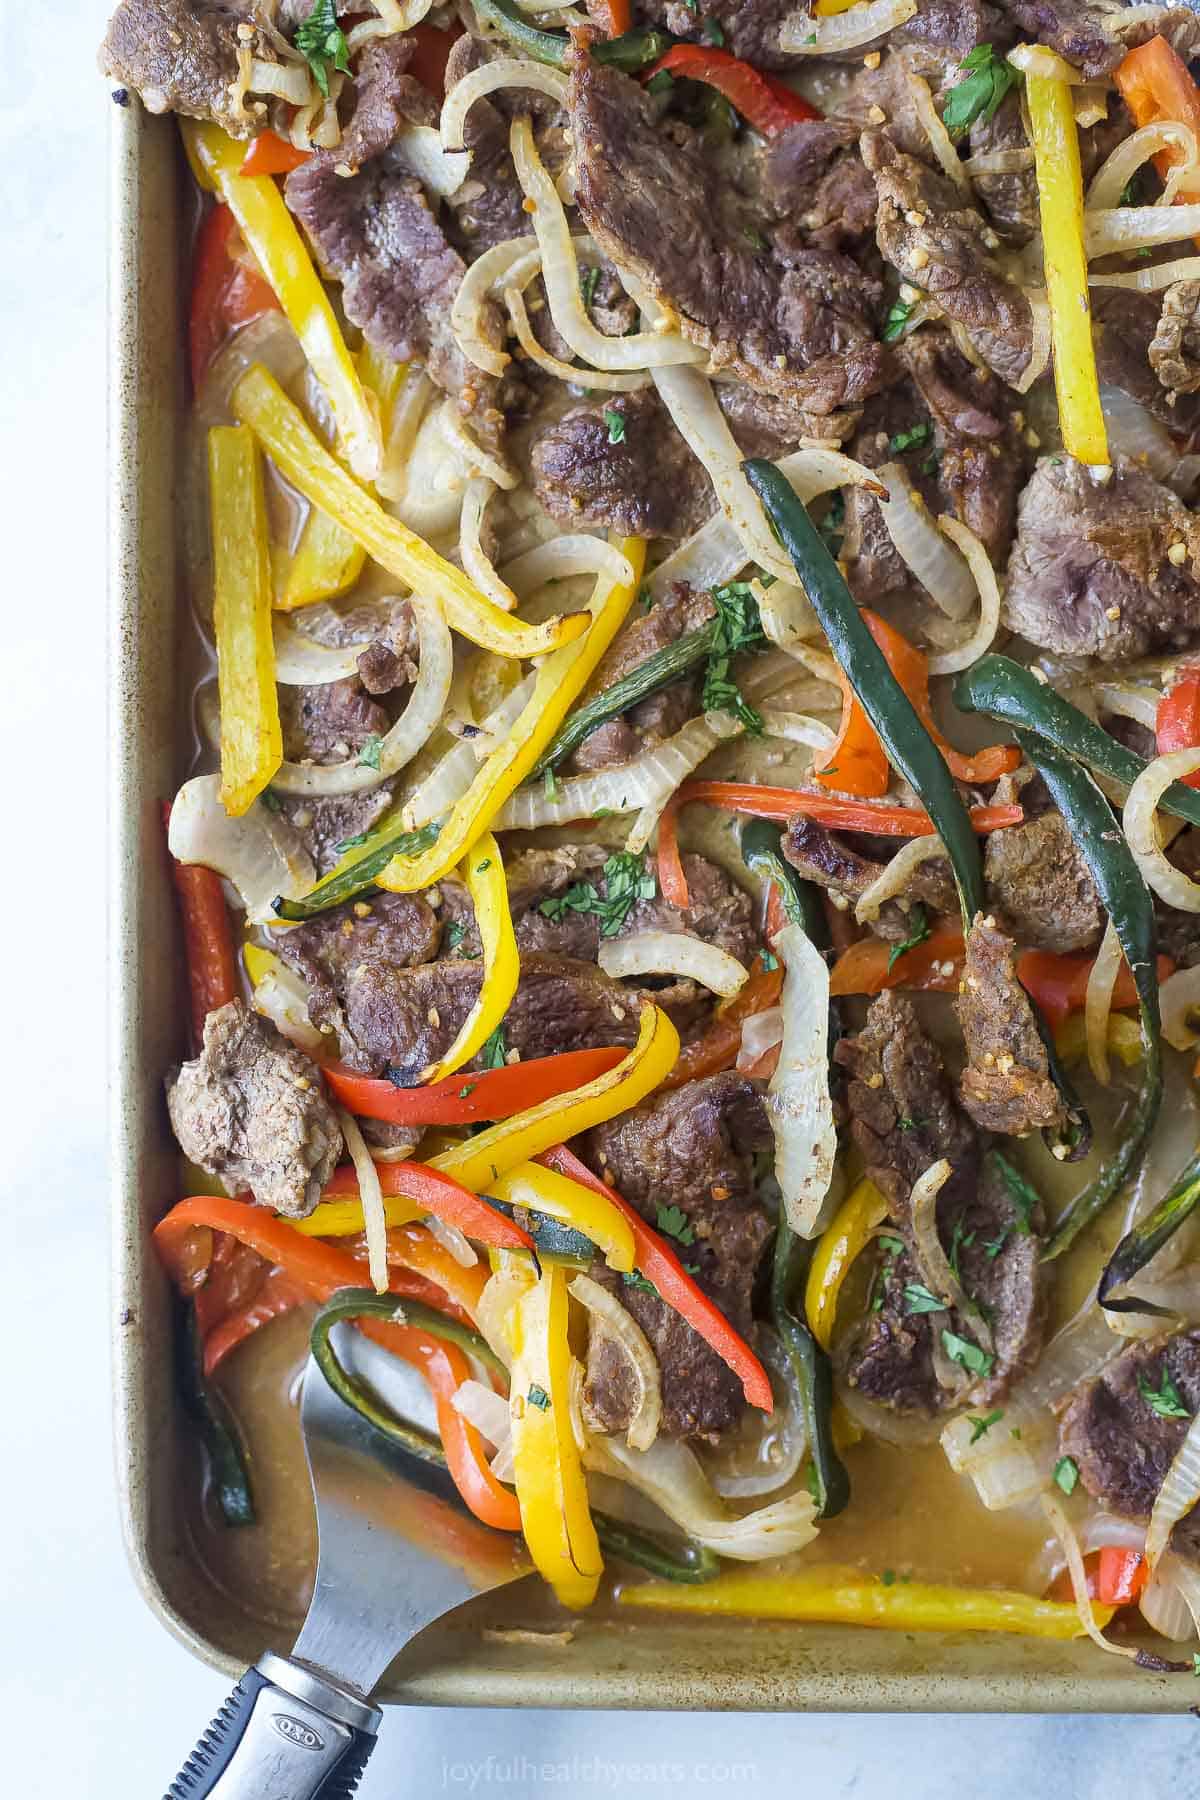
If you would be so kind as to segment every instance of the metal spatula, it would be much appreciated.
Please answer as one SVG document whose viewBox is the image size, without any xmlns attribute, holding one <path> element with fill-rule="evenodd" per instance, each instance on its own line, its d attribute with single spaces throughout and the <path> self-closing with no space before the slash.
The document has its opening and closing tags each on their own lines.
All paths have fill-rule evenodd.
<svg viewBox="0 0 1200 1800">
<path fill-rule="evenodd" d="M 314 1596 L 291 1657 L 268 1652 L 243 1676 L 167 1792 L 167 1800 L 349 1800 L 371 1753 L 383 1714 L 368 1698 L 391 1661 L 417 1631 L 474 1595 L 505 1584 L 527 1572 L 512 1538 L 480 1524 L 463 1511 L 448 1473 L 392 1444 L 338 1398 L 310 1356 L 304 1375 L 300 1417 L 317 1510 L 319 1558 Z"/>
</svg>

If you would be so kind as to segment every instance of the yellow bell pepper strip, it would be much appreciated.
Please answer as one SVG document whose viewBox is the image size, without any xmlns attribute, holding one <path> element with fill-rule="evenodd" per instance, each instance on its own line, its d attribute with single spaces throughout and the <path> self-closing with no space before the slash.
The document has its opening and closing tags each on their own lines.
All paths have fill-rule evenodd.
<svg viewBox="0 0 1200 1800">
<path fill-rule="evenodd" d="M 274 539 L 271 548 L 271 558 L 274 605 L 277 610 L 291 611 L 318 601 L 335 598 L 349 590 L 360 577 L 365 561 L 365 553 L 361 545 L 321 509 L 314 507 L 309 511 L 294 552 Z"/>
<path fill-rule="evenodd" d="M 581 1087 L 518 1113 L 431 1159 L 430 1166 L 452 1176 L 475 1193 L 489 1192 L 503 1174 L 559 1143 L 625 1112 L 652 1092 L 671 1069 L 679 1053 L 679 1035 L 664 1011 L 647 1003 L 642 1007 L 638 1040 L 616 1067 Z"/>
<path fill-rule="evenodd" d="M 398 362 L 365 340 L 358 351 L 357 364 L 362 382 L 375 396 L 379 404 L 383 437 L 386 444 L 390 411 L 401 386 L 407 377 L 411 366 L 408 362 Z"/>
<path fill-rule="evenodd" d="M 1070 83 L 1030 74 L 1026 80 L 1043 238 L 1047 290 L 1051 313 L 1055 381 L 1064 449 L 1079 462 L 1100 468 L 1111 464 L 1101 403 L 1093 340 L 1083 222 L 1083 197 L 1078 135 Z"/>
<path fill-rule="evenodd" d="M 282 761 L 283 751 L 274 668 L 267 519 L 259 455 L 252 435 L 243 427 L 213 427 L 208 438 L 211 531 L 214 583 L 214 616 L 221 723 L 221 800 L 231 817 L 242 816 L 267 785 Z"/>
<path fill-rule="evenodd" d="M 245 240 L 300 341 L 308 361 L 329 400 L 341 444 L 350 466 L 362 480 L 372 480 L 381 468 L 382 447 L 377 408 L 367 394 L 315 266 L 276 182 L 269 176 L 245 177 L 239 173 L 246 149 L 210 122 L 180 121 L 192 165 L 202 169 L 233 214 Z"/>
<path fill-rule="evenodd" d="M 363 546 L 367 554 L 410 587 L 431 591 L 441 600 L 451 627 L 483 648 L 521 658 L 544 655 L 580 637 L 588 629 L 588 614 L 555 615 L 540 625 L 523 624 L 494 605 L 461 572 L 383 508 L 343 467 L 321 442 L 300 411 L 265 368 L 256 363 L 239 382 L 231 399 L 234 414 L 250 426 L 281 472 L 313 504 L 330 515 Z"/>
<path fill-rule="evenodd" d="M 388 1227 L 396 1227 L 432 1216 L 458 1228 L 474 1240 L 513 1251 L 530 1250 L 534 1246 L 529 1234 L 496 1208 L 449 1177 L 421 1163 L 408 1160 L 397 1163 L 377 1163 Z M 313 1212 L 295 1223 L 304 1235 L 323 1237 L 349 1236 L 364 1231 L 363 1207 L 354 1165 L 345 1163 L 334 1172 Z"/>
<path fill-rule="evenodd" d="M 554 652 L 539 667 L 533 693 L 505 739 L 487 756 L 468 789 L 447 815 L 434 845 L 416 857 L 395 857 L 376 878 L 378 885 L 396 892 L 420 891 L 446 876 L 532 770 L 592 675 L 625 619 L 638 592 L 645 559 L 645 541 L 631 538 L 617 541 L 633 570 L 632 584 L 610 583 L 602 575 L 597 581 L 590 605 L 591 625 L 586 636 Z"/>
<path fill-rule="evenodd" d="M 805 1289 L 805 1309 L 810 1330 L 823 1349 L 828 1351 L 831 1345 L 840 1291 L 850 1267 L 869 1241 L 871 1234 L 887 1216 L 887 1202 L 872 1181 L 864 1178 L 853 1189 L 818 1242 L 810 1264 Z"/>
<path fill-rule="evenodd" d="M 849 1567 L 814 1568 L 789 1576 L 726 1574 L 701 1587 L 687 1588 L 662 1582 L 622 1588 L 618 1603 L 637 1608 L 796 1621 L 844 1623 L 908 1631 L 989 1631 L 1067 1641 L 1085 1634 L 1077 1608 L 1014 1591 L 911 1582 L 887 1582 Z M 1098 1623 L 1107 1624 L 1113 1608 L 1094 1607 Z"/>
<path fill-rule="evenodd" d="M 634 1269 L 635 1244 L 631 1227 L 613 1203 L 554 1170 L 532 1163 L 521 1163 L 501 1176 L 489 1186 L 489 1195 L 508 1204 L 534 1210 L 570 1227 L 591 1240 L 603 1253 L 608 1266 L 619 1272 L 628 1273 Z"/>
<path fill-rule="evenodd" d="M 483 975 L 479 995 L 445 1056 L 425 1073 L 426 1084 L 445 1079 L 473 1058 L 501 1024 L 517 988 L 520 970 L 518 950 L 510 912 L 506 877 L 499 847 L 490 832 L 481 835 L 461 865 L 460 874 L 473 904 L 482 947 Z"/>
<path fill-rule="evenodd" d="M 572 1359 L 568 1335 L 569 1307 L 566 1270 L 547 1264 L 537 1284 L 520 1297 L 513 1311 L 514 1357 L 511 1370 L 510 1403 L 513 1467 L 523 1535 L 535 1565 L 563 1605 L 577 1610 L 593 1601 L 603 1569 L 600 1547 L 588 1505 L 586 1481 L 572 1429 L 569 1394 Z"/>
<path fill-rule="evenodd" d="M 1138 1021 L 1128 1014 L 1117 1012 L 1110 1014 L 1107 1024 L 1107 1049 L 1125 1065 L 1131 1067 L 1141 1060 L 1143 1055 L 1143 1043 Z M 1079 1012 L 1068 1017 L 1055 1033 L 1055 1049 L 1061 1061 L 1068 1063 L 1079 1061 L 1086 1053 L 1086 1028 L 1084 1016 Z"/>
</svg>

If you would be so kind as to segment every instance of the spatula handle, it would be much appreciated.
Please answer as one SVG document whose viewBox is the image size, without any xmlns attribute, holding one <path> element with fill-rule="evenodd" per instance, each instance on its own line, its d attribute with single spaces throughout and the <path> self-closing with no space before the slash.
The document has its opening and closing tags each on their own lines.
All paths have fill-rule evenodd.
<svg viewBox="0 0 1200 1800">
<path fill-rule="evenodd" d="M 268 1653 L 242 1677 L 168 1790 L 164 1800 L 306 1800 L 351 1800 L 374 1745 L 381 1712 L 328 1681 L 307 1665 Z"/>
</svg>

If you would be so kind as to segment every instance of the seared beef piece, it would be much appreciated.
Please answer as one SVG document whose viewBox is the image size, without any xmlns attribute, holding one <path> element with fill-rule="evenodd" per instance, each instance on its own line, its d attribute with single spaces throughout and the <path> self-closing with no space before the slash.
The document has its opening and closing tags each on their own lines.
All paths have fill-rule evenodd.
<svg viewBox="0 0 1200 1800">
<path fill-rule="evenodd" d="M 407 968 L 383 959 L 352 965 L 338 987 L 345 1020 L 339 1039 L 341 1057 L 352 1067 L 368 1074 L 392 1067 L 403 1083 L 418 1083 L 424 1070 L 446 1052 L 478 996 L 483 974 L 481 962 L 451 958 Z M 638 1035 L 638 997 L 590 964 L 565 957 L 533 954 L 523 956 L 520 982 L 504 1021 L 506 1047 L 524 1060 L 579 1049 L 632 1044 Z"/>
<path fill-rule="evenodd" d="M 1117 289 L 1095 289 L 1092 296 L 1093 334 L 1100 383 L 1120 389 L 1159 419 L 1177 440 L 1186 440 L 1182 447 L 1190 448 L 1200 430 L 1200 394 L 1183 389 L 1169 394 L 1152 367 L 1152 349 L 1159 326 L 1158 296 Z"/>
<path fill-rule="evenodd" d="M 1065 953 L 1095 948 L 1104 930 L 1105 916 L 1088 867 L 1060 813 L 1050 811 L 1022 825 L 992 834 L 987 841 L 983 863 L 989 904 L 1002 919 L 1007 931 L 1024 947 Z"/>
<path fill-rule="evenodd" d="M 577 527 L 602 526 L 626 535 L 683 537 L 696 528 L 714 508 L 712 488 L 705 471 L 678 433 L 653 389 L 644 389 L 573 408 L 535 440 L 531 455 L 533 481 L 540 502 L 552 516 Z M 625 423 L 617 442 L 606 414 L 619 414 Z"/>
<path fill-rule="evenodd" d="M 380 960 L 401 968 L 432 960 L 437 954 L 442 931 L 438 918 L 423 896 L 380 892 L 368 900 L 348 903 L 280 933 L 275 946 L 280 957 L 302 977 L 308 986 L 310 1019 L 320 1030 L 342 1034 L 346 1028 L 341 999 L 351 968 Z"/>
<path fill-rule="evenodd" d="M 1200 1403 L 1200 1331 L 1192 1330 L 1131 1344 L 1099 1376 L 1075 1389 L 1059 1420 L 1059 1450 L 1076 1462 L 1084 1488 L 1105 1507 L 1125 1517 L 1148 1521 L 1157 1494 Z M 1170 1542 L 1172 1550 L 1192 1562 L 1200 1561 L 1200 1511 L 1194 1511 L 1175 1525 Z M 1162 1394 L 1168 1377 L 1189 1415 L 1183 1418 L 1164 1417 L 1150 1405 L 1143 1391 Z"/>
<path fill-rule="evenodd" d="M 401 130 L 408 125 L 436 125 L 440 108 L 430 94 L 406 69 L 415 48 L 415 39 L 394 36 L 370 42 L 360 56 L 355 78 L 355 110 L 336 148 L 337 166 L 342 173 L 357 174 L 364 164 L 386 153 Z"/>
<path fill-rule="evenodd" d="M 586 1134 L 579 1147 L 581 1158 L 655 1226 L 661 1208 L 677 1207 L 685 1217 L 680 1229 L 694 1240 L 678 1243 L 683 1260 L 697 1264 L 696 1280 L 742 1335 L 752 1329 L 751 1298 L 755 1274 L 771 1229 L 765 1212 L 754 1196 L 752 1153 L 770 1147 L 771 1132 L 757 1087 L 732 1071 L 685 1084 Z M 648 1336 L 661 1368 L 664 1432 L 670 1436 L 698 1436 L 713 1442 L 744 1408 L 740 1381 L 680 1316 L 656 1295 L 615 1282 L 612 1288 Z M 585 1404 L 597 1430 L 623 1430 L 630 1420 L 629 1401 L 615 1347 L 602 1337 L 588 1358 Z"/>
<path fill-rule="evenodd" d="M 1005 595 L 1005 622 L 1034 645 L 1063 654 L 1093 655 L 1108 663 L 1124 662 L 1154 649 L 1187 647 L 1200 627 L 1200 584 L 1196 574 L 1200 532 L 1194 517 L 1171 492 L 1130 461 L 1117 457 L 1113 479 L 1101 486 L 1084 467 L 1065 454 L 1041 459 L 1019 502 L 1017 539 L 1008 568 Z M 1185 548 L 1185 562 L 1177 567 L 1167 556 L 1176 544 Z"/>
<path fill-rule="evenodd" d="M 794 17 L 796 9 L 791 0 L 712 0 L 706 11 L 693 10 L 686 0 L 635 0 L 634 22 L 660 26 L 679 39 L 722 43 L 733 55 L 764 69 L 787 69 L 796 67 L 796 58 L 779 47 L 780 26 Z M 722 35 L 717 39 L 712 33 L 714 24 Z"/>
<path fill-rule="evenodd" d="M 744 234 L 754 220 L 740 197 L 683 125 L 657 126 L 655 105 L 630 78 L 580 56 L 572 75 L 571 121 L 578 168 L 578 204 L 595 238 L 615 261 L 636 271 L 659 300 L 679 313 L 684 334 L 710 351 L 714 366 L 731 370 L 756 388 L 778 394 L 806 410 L 822 415 L 856 403 L 879 385 L 886 358 L 873 333 L 882 302 L 882 287 L 845 256 L 818 250 L 756 249 Z"/>
<path fill-rule="evenodd" d="M 175 1071 L 167 1081 L 167 1103 L 172 1125 L 184 1154 L 234 1191 L 248 1188 L 257 1202 L 287 1216 L 301 1217 L 312 1211 L 337 1162 L 343 1139 L 316 1065 L 268 1021 L 237 998 L 207 1015 L 201 1054 Z"/>
<path fill-rule="evenodd" d="M 233 137 L 248 138 L 260 129 L 262 120 L 232 106 L 230 90 L 238 75 L 237 28 L 247 20 L 249 8 L 197 0 L 123 0 L 114 13 L 99 53 L 100 70 L 109 78 L 138 92 L 149 113 L 171 112 L 214 121 Z M 270 55 L 264 46 L 258 53 Z"/>
<path fill-rule="evenodd" d="M 877 66 L 857 69 L 837 110 L 836 119 L 855 127 L 859 137 L 865 129 L 883 126 L 895 147 L 913 156 L 927 158 L 929 154 L 928 138 L 915 107 L 910 79 L 910 52 L 883 48 Z"/>
<path fill-rule="evenodd" d="M 887 46 L 903 50 L 909 65 L 936 88 L 945 78 L 948 67 L 953 68 L 982 43 L 992 43 L 1001 49 L 1012 39 L 1000 13 L 985 0 L 918 0 L 918 10 L 913 18 L 877 41 L 877 47 Z M 868 51 L 868 45 L 856 46 L 855 57 Z"/>
<path fill-rule="evenodd" d="M 1002 152 L 1022 151 L 1028 153 L 1029 167 L 1009 173 L 979 174 L 973 176 L 972 184 L 992 226 L 1010 245 L 1023 247 L 1040 228 L 1039 202 L 1032 153 L 1022 119 L 1019 93 L 1014 90 L 1008 94 L 990 121 L 981 117 L 970 129 L 969 142 L 972 157 Z"/>
<path fill-rule="evenodd" d="M 857 900 L 880 874 L 886 864 L 865 857 L 819 824 L 802 814 L 789 820 L 782 844 L 785 857 L 805 880 L 811 881 L 848 900 Z M 905 889 L 904 899 L 924 905 L 937 914 L 955 911 L 956 891 L 948 863 L 942 857 L 920 864 L 914 870 Z M 872 927 L 879 937 L 900 942 L 911 934 L 912 918 L 895 902 L 886 902 Z"/>
<path fill-rule="evenodd" d="M 411 52 L 412 40 L 395 36 L 370 45 L 363 58 L 375 57 L 369 125 L 356 135 L 354 121 L 345 135 L 353 154 L 370 153 L 355 176 L 345 176 L 345 147 L 319 152 L 286 178 L 286 203 L 307 231 L 323 267 L 342 282 L 343 309 L 372 345 L 397 361 L 423 360 L 433 381 L 456 398 L 461 413 L 488 449 L 496 449 L 504 421 L 495 404 L 496 379 L 466 363 L 450 332 L 450 309 L 466 269 L 462 259 L 447 241 L 419 182 L 396 165 L 375 128 L 381 119 L 391 117 L 394 131 L 407 115 L 411 93 L 425 94 L 402 70 Z M 492 306 L 484 312 L 484 325 L 499 346 L 503 336 L 499 310 Z M 384 91 L 384 71 L 393 84 L 390 109 Z"/>
<path fill-rule="evenodd" d="M 304 847 L 312 859 L 319 876 L 328 873 L 338 861 L 348 841 L 359 837 L 380 820 L 392 803 L 396 782 L 393 778 L 368 791 L 343 797 L 276 796 L 282 812 L 299 835 Z"/>
<path fill-rule="evenodd" d="M 708 623 L 716 612 L 708 593 L 696 590 L 686 583 L 674 583 L 648 613 L 639 611 L 627 621 L 604 656 L 588 688 L 588 699 L 606 691 L 663 649 Z M 642 749 L 668 738 L 699 712 L 699 673 L 685 677 L 634 705 L 627 714 L 592 733 L 575 752 L 574 763 L 578 769 L 596 769 L 628 761 Z"/>
<path fill-rule="evenodd" d="M 819 415 L 806 412 L 773 394 L 762 393 L 737 380 L 719 380 L 714 385 L 714 392 L 737 445 L 744 456 L 775 460 L 797 447 L 802 438 L 848 437 L 858 417 L 857 411 Z"/>
<path fill-rule="evenodd" d="M 763 203 L 778 222 L 799 227 L 805 242 L 819 249 L 856 251 L 873 238 L 877 205 L 874 184 L 857 153 L 858 125 L 830 118 L 795 123 L 771 140 L 764 156 L 761 177 Z"/>
<path fill-rule="evenodd" d="M 369 645 L 359 658 L 357 663 L 359 679 L 367 692 L 373 695 L 385 694 L 415 679 L 416 663 L 401 650 L 380 639 Z"/>
<path fill-rule="evenodd" d="M 1173 393 L 1191 393 L 1200 388 L 1200 281 L 1179 281 L 1167 289 L 1163 297 L 1160 316 L 1148 353 L 1150 363 L 1162 387 Z"/>
<path fill-rule="evenodd" d="M 864 1029 L 837 1046 L 836 1060 L 852 1073 L 847 1095 L 853 1135 L 870 1177 L 886 1197 L 905 1251 L 884 1258 L 881 1312 L 868 1313 L 838 1354 L 850 1382 L 870 1397 L 901 1410 L 934 1411 L 958 1398 L 939 1386 L 932 1363 L 934 1333 L 946 1328 L 970 1339 L 980 1336 L 977 1313 L 910 1314 L 903 1294 L 908 1284 L 929 1279 L 922 1273 L 911 1229 L 910 1198 L 913 1182 L 939 1159 L 949 1160 L 953 1172 L 937 1198 L 938 1235 L 944 1250 L 954 1258 L 966 1296 L 978 1303 L 991 1329 L 994 1365 L 971 1397 L 983 1400 L 997 1398 L 1038 1353 L 1044 1328 L 1044 1304 L 1039 1264 L 1041 1219 L 1023 1219 L 1008 1186 L 954 1100 L 939 1052 L 922 1030 L 909 1000 L 887 991 L 872 1002 Z"/>
<path fill-rule="evenodd" d="M 339 763 L 362 750 L 371 738 L 384 736 L 391 722 L 385 708 L 368 696 L 358 678 L 311 686 L 281 686 L 280 707 L 286 759 L 320 764 Z"/>
<path fill-rule="evenodd" d="M 476 100 L 466 117 L 463 142 L 472 154 L 471 166 L 462 187 L 446 201 L 453 223 L 450 228 L 467 261 L 473 261 L 486 250 L 505 240 L 531 234 L 530 216 L 524 211 L 524 197 L 509 151 L 509 120 L 518 111 L 533 114 L 537 148 L 553 174 L 557 174 L 569 150 L 561 134 L 562 112 L 551 99 L 536 90 L 513 87 Z M 467 32 L 451 48 L 445 71 L 446 96 L 469 73 L 505 52 Z"/>
<path fill-rule="evenodd" d="M 988 241 L 990 229 L 947 177 L 923 162 L 896 149 L 885 130 L 865 131 L 861 140 L 862 158 L 875 178 L 879 202 L 877 238 L 880 251 L 905 279 L 931 294 L 946 314 L 964 326 L 980 356 L 1003 380 L 1014 383 L 1026 368 L 1032 352 L 1032 319 L 1029 304 L 1019 289 L 1005 280 L 992 260 Z"/>
<path fill-rule="evenodd" d="M 1028 995 L 1017 978 L 1015 964 L 1016 949 L 1012 939 L 977 915 L 966 940 L 965 989 L 955 1003 L 969 1059 L 958 1089 L 963 1106 L 980 1128 L 1007 1135 L 1023 1135 L 1032 1129 L 1063 1126 L 1066 1116 L 1060 1096 L 1050 1076 L 1047 1056 Z"/>
<path fill-rule="evenodd" d="M 1200 22 L 1188 8 L 1150 8 L 1101 5 L 1090 0 L 998 0 L 1003 10 L 1023 33 L 1049 46 L 1083 73 L 1087 80 L 1096 81 L 1110 74 L 1128 50 L 1146 42 L 1155 35 L 1164 35 L 1186 61 L 1200 51 Z"/>
</svg>

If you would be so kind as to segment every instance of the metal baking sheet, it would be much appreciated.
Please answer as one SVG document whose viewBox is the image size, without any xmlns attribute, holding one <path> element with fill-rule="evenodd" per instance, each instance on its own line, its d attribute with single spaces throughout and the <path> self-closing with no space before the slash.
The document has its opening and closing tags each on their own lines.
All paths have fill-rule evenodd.
<svg viewBox="0 0 1200 1800">
<path fill-rule="evenodd" d="M 244 1610 L 206 1574 L 186 1526 L 187 1428 L 173 1390 L 168 1287 L 149 1247 L 149 1229 L 174 1198 L 175 1160 L 161 1097 L 163 1071 L 180 1053 L 184 1011 L 176 930 L 158 808 L 182 777 L 188 752 L 180 672 L 185 618 L 177 557 L 184 388 L 181 326 L 183 167 L 173 120 L 149 118 L 137 105 L 114 110 L 110 301 L 110 704 L 111 786 L 110 947 L 115 1451 L 125 1535 L 134 1576 L 162 1623 L 204 1660 L 234 1675 L 285 1632 Z M 583 1617 L 570 1643 L 498 1641 L 483 1629 L 510 1623 L 515 1591 L 508 1589 L 422 1634 L 394 1666 L 383 1696 L 421 1704 L 715 1709 L 1119 1712 L 1176 1710 L 1185 1702 L 1170 1679 L 1138 1672 L 1083 1643 L 1049 1644 L 1013 1637 L 906 1635 L 875 1630 L 640 1617 L 636 1623 Z"/>
</svg>

